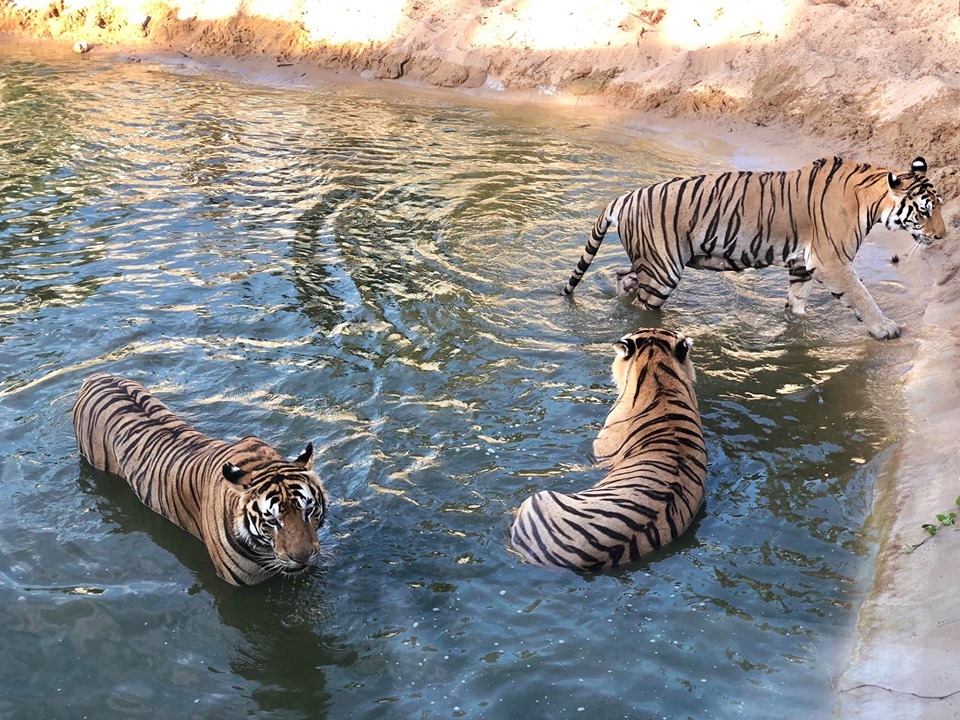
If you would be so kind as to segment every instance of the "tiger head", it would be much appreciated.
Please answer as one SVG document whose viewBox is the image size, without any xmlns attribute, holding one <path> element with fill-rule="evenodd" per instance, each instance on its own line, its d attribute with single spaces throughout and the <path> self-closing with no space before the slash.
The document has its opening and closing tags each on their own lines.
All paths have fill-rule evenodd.
<svg viewBox="0 0 960 720">
<path fill-rule="evenodd" d="M 689 351 L 693 343 L 692 339 L 674 331 L 658 329 L 640 329 L 619 339 L 614 343 L 615 355 L 612 366 L 613 379 L 621 395 L 630 386 L 642 384 L 647 373 L 657 364 L 664 364 L 668 367 L 673 368 L 679 377 L 684 377 L 691 384 L 695 382 L 695 369 L 689 358 Z"/>
<path fill-rule="evenodd" d="M 696 379 L 695 369 L 689 357 L 689 351 L 693 343 L 692 339 L 676 332 L 660 329 L 640 329 L 619 339 L 614 343 L 615 355 L 612 365 L 612 376 L 618 390 L 618 397 L 593 445 L 594 457 L 602 465 L 612 464 L 624 446 L 624 440 L 635 430 L 639 418 L 649 413 L 659 402 L 679 399 L 695 410 L 697 402 L 692 389 Z"/>
<path fill-rule="evenodd" d="M 941 211 L 942 199 L 926 176 L 927 166 L 925 159 L 919 156 L 911 163 L 911 172 L 899 175 L 888 171 L 887 178 L 888 187 L 887 200 L 892 204 L 881 212 L 881 220 L 888 229 L 903 229 L 908 231 L 919 244 L 926 245 L 945 236 L 946 230 Z"/>
<path fill-rule="evenodd" d="M 321 481 L 312 470 L 313 447 L 309 442 L 304 450 L 294 461 L 270 460 L 249 472 L 229 462 L 223 465 L 222 473 L 231 490 L 239 494 L 239 505 L 235 531 L 252 552 L 257 562 L 267 574 L 293 575 L 302 572 L 319 556 L 321 550 L 317 534 L 326 517 L 328 503 Z"/>
</svg>

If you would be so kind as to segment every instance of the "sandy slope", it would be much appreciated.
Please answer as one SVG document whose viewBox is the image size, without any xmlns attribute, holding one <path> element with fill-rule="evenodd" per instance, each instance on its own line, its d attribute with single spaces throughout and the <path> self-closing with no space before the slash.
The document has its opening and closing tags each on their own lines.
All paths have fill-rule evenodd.
<svg viewBox="0 0 960 720">
<path fill-rule="evenodd" d="M 920 525 L 951 509 L 960 491 L 957 431 L 960 426 L 958 249 L 960 164 L 960 4 L 957 0 L 592 0 L 241 0 L 21 0 L 0 0 L 0 31 L 70 43 L 85 41 L 97 52 L 113 47 L 165 50 L 193 57 L 226 55 L 272 66 L 322 67 L 384 80 L 402 80 L 495 94 L 507 89 L 544 102 L 595 103 L 692 119 L 751 136 L 759 127 L 804 132 L 838 154 L 906 170 L 912 157 L 923 154 L 946 201 L 948 237 L 939 250 L 940 277 L 931 291 L 923 326 L 906 329 L 919 340 L 918 356 L 906 377 L 906 393 L 914 424 L 897 455 L 895 476 L 881 486 L 875 516 L 885 532 L 874 587 L 863 607 L 851 665 L 838 680 L 843 718 L 960 718 L 960 672 L 952 656 L 960 639 L 960 612 L 953 560 L 960 556 L 960 534 L 947 529 L 906 555 L 901 550 L 925 539 Z"/>
</svg>

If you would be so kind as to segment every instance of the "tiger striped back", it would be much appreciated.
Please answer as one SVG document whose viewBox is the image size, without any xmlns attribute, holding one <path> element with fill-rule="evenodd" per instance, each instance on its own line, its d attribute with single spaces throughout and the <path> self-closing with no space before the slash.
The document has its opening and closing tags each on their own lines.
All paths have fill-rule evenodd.
<svg viewBox="0 0 960 720">
<path fill-rule="evenodd" d="M 693 341 L 677 332 L 645 328 L 617 340 L 612 370 L 619 394 L 594 444 L 594 456 L 610 472 L 592 488 L 570 495 L 545 489 L 524 500 L 511 527 L 511 545 L 530 563 L 588 570 L 599 569 L 637 560 L 677 538 L 688 528 L 703 500 L 706 474 L 706 453 L 696 395 L 694 391 L 695 371 L 687 353 Z"/>
<path fill-rule="evenodd" d="M 253 585 L 278 574 L 295 574 L 307 568 L 321 552 L 317 531 L 324 521 L 328 503 L 321 481 L 312 471 L 312 443 L 295 461 L 288 461 L 260 439 L 249 436 L 235 443 L 210 438 L 187 424 L 137 382 L 99 373 L 84 381 L 72 415 L 80 452 L 93 467 L 124 477 L 144 504 L 203 541 L 220 577 L 235 585 Z"/>
<path fill-rule="evenodd" d="M 609 227 L 615 224 L 632 266 L 619 272 L 618 294 L 634 296 L 639 306 L 658 309 L 678 286 L 684 267 L 733 271 L 777 265 L 788 267 L 790 279 L 787 307 L 796 314 L 804 314 L 813 279 L 819 282 L 853 311 L 876 339 L 896 337 L 901 333 L 898 324 L 884 316 L 851 267 L 852 262 L 870 228 L 879 223 L 890 229 L 906 229 L 921 246 L 943 237 L 946 231 L 941 212 L 942 199 L 926 176 L 926 160 L 916 157 L 909 172 L 898 174 L 883 168 L 837 158 L 822 158 L 794 171 L 752 172 L 739 171 L 674 179 L 632 191 L 614 199 L 601 211 L 579 261 L 562 292 L 569 295 L 584 277 Z"/>
</svg>

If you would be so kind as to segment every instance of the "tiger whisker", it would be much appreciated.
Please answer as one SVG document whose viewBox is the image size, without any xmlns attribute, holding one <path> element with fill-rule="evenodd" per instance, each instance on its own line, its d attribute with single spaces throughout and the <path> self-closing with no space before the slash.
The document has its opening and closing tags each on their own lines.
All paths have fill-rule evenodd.
<svg viewBox="0 0 960 720">
<path fill-rule="evenodd" d="M 908 254 L 908 260 L 918 259 L 924 252 L 926 245 L 916 241 Z"/>
</svg>

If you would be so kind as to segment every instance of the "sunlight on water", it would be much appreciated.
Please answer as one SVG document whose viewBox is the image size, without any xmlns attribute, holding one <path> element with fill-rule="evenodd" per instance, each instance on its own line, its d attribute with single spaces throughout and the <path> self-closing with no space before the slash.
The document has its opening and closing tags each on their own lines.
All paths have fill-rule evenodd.
<svg viewBox="0 0 960 720">
<path fill-rule="evenodd" d="M 874 343 L 840 305 L 816 289 L 807 319 L 785 317 L 786 274 L 779 270 L 731 276 L 690 271 L 661 315 L 644 314 L 612 298 L 614 270 L 626 260 L 613 233 L 572 301 L 558 296 L 600 207 L 623 190 L 658 179 L 725 166 L 726 160 L 673 145 L 662 129 L 621 135 L 566 114 L 528 113 L 336 86 L 282 92 L 157 66 L 31 57 L 6 47 L 0 53 L 0 394 L 4 430 L 0 442 L 0 625 L 9 648 L 0 696 L 0 716 L 125 717 L 162 710 L 171 717 L 473 717 L 720 718 L 817 717 L 830 708 L 837 647 L 850 628 L 873 547 L 864 525 L 881 454 L 896 438 L 897 387 L 890 367 L 905 356 L 905 343 Z M 200 543 L 141 506 L 123 482 L 80 465 L 68 414 L 84 376 L 107 370 L 139 380 L 201 430 L 229 439 L 255 433 L 292 456 L 310 439 L 334 504 L 322 539 L 328 554 L 321 569 L 296 579 L 238 591 L 217 580 Z M 594 577 L 524 566 L 506 547 L 511 512 L 537 488 L 575 490 L 599 479 L 587 453 L 615 394 L 609 379 L 610 341 L 644 323 L 680 328 L 697 339 L 693 350 L 709 456 L 708 500 L 693 527 L 675 545 L 639 565 Z M 893 277 L 874 292 L 895 319 L 910 322 L 905 287 Z"/>
</svg>

